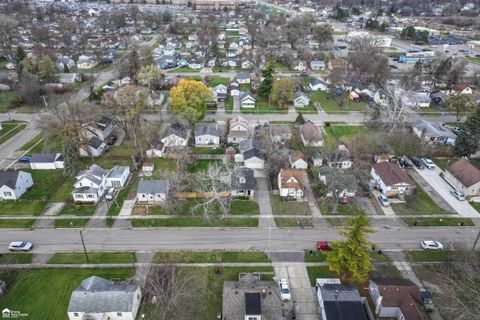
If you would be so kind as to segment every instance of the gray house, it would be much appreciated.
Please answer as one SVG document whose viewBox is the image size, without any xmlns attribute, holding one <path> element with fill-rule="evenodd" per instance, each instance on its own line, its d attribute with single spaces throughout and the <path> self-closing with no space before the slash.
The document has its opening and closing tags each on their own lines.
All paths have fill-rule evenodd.
<svg viewBox="0 0 480 320">
<path fill-rule="evenodd" d="M 432 144 L 443 144 L 454 145 L 456 138 L 456 134 L 451 131 L 440 123 L 434 123 L 421 119 L 419 119 L 412 124 L 412 129 L 415 134 L 419 137 Z"/>
<path fill-rule="evenodd" d="M 254 176 L 254 172 L 252 169 L 244 167 L 237 167 L 232 171 L 231 180 L 231 193 L 233 197 L 242 196 L 253 198 L 255 189 L 256 183 Z"/>
<path fill-rule="evenodd" d="M 33 181 L 31 173 L 20 171 L 0 171 L 0 200 L 17 200 L 33 185 Z"/>
<path fill-rule="evenodd" d="M 195 146 L 200 147 L 218 147 L 220 143 L 220 136 L 219 131 L 216 124 L 211 124 L 199 123 L 195 125 Z"/>
<path fill-rule="evenodd" d="M 140 204 L 158 204 L 166 201 L 168 194 L 169 188 L 169 184 L 167 180 L 141 180 L 138 185 L 137 194 L 137 202 Z"/>
</svg>

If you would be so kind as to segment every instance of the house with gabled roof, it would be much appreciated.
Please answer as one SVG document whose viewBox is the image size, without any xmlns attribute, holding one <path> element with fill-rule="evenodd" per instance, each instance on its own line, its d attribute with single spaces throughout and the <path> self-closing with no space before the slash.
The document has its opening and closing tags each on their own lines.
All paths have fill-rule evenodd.
<svg viewBox="0 0 480 320">
<path fill-rule="evenodd" d="M 265 159 L 264 161 L 264 156 L 261 151 L 255 148 L 243 152 L 243 158 L 244 166 L 248 168 L 255 169 L 263 169 L 264 167 Z"/>
<path fill-rule="evenodd" d="M 179 123 L 169 125 L 164 132 L 160 141 L 164 143 L 165 147 L 186 147 L 190 136 L 190 129 L 183 125 Z"/>
<path fill-rule="evenodd" d="M 240 100 L 241 108 L 246 108 L 250 109 L 255 108 L 256 102 L 255 96 L 248 92 L 242 92 L 240 95 Z"/>
<path fill-rule="evenodd" d="M 0 171 L 0 200 L 16 200 L 18 199 L 33 186 L 33 181 L 31 173 L 23 171 Z"/>
<path fill-rule="evenodd" d="M 195 126 L 195 146 L 200 147 L 218 147 L 220 144 L 220 136 L 217 124 L 205 123 L 196 123 Z"/>
<path fill-rule="evenodd" d="M 480 195 L 480 170 L 468 160 L 464 159 L 459 159 L 447 168 L 444 173 L 443 177 L 447 182 L 458 190 L 460 190 L 467 196 L 476 196 Z"/>
<path fill-rule="evenodd" d="M 169 189 L 169 184 L 167 180 L 142 180 L 138 182 L 137 197 L 137 202 L 140 204 L 157 204 L 162 203 L 167 200 Z"/>
<path fill-rule="evenodd" d="M 310 103 L 310 98 L 304 93 L 300 91 L 296 91 L 294 95 L 294 99 L 293 102 L 295 107 L 298 108 L 303 108 L 309 105 Z"/>
<path fill-rule="evenodd" d="M 411 179 L 400 167 L 397 163 L 391 162 L 380 162 L 372 165 L 371 174 L 373 181 L 373 185 L 388 197 L 394 197 L 399 196 L 401 197 L 411 195 L 415 189 L 415 185 Z"/>
<path fill-rule="evenodd" d="M 231 178 L 231 195 L 234 197 L 246 197 L 253 198 L 256 185 L 256 182 L 253 169 L 245 167 L 237 167 L 232 171 Z"/>
<path fill-rule="evenodd" d="M 278 188 L 280 197 L 288 199 L 302 200 L 304 195 L 304 190 L 303 181 L 305 177 L 305 172 L 302 170 L 288 168 L 290 169 L 281 169 L 278 175 Z"/>
<path fill-rule="evenodd" d="M 227 142 L 230 143 L 237 144 L 244 140 L 248 139 L 250 135 L 249 125 L 248 121 L 244 118 L 240 116 L 237 116 L 230 121 L 229 130 L 229 132 L 227 136 Z"/>
<path fill-rule="evenodd" d="M 319 128 L 314 124 L 310 121 L 307 121 L 307 122 L 300 126 L 300 136 L 304 145 L 304 146 L 319 147 L 323 146 L 323 135 Z"/>
<path fill-rule="evenodd" d="M 31 169 L 44 170 L 52 170 L 64 168 L 64 159 L 62 153 L 36 153 L 38 154 L 33 154 L 31 159 L 30 164 Z"/>
</svg>

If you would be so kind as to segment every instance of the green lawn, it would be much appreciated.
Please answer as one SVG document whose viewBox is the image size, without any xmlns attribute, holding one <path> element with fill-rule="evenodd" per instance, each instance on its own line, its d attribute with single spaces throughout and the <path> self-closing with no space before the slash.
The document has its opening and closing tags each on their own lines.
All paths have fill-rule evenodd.
<svg viewBox="0 0 480 320">
<path fill-rule="evenodd" d="M 329 270 L 327 266 L 307 266 L 307 272 L 312 286 L 315 286 L 316 280 L 318 278 L 338 278 L 338 275 Z"/>
<path fill-rule="evenodd" d="M 30 264 L 32 261 L 32 254 L 30 253 L 1 253 L 0 256 L 0 264 Z"/>
<path fill-rule="evenodd" d="M 269 258 L 262 252 L 240 251 L 242 252 L 222 251 L 195 252 L 189 251 L 180 251 L 176 252 L 157 252 L 153 260 L 154 263 L 207 263 L 230 262 L 269 262 Z"/>
<path fill-rule="evenodd" d="M 225 153 L 225 148 L 222 144 L 220 147 L 210 148 L 212 147 L 193 147 L 192 149 L 192 153 L 195 154 L 208 154 L 221 155 Z"/>
<path fill-rule="evenodd" d="M 338 124 L 332 124 L 324 126 L 324 131 L 328 140 L 330 138 L 338 139 L 368 132 L 368 130 L 366 127 L 362 126 L 340 125 Z"/>
<path fill-rule="evenodd" d="M 27 124 L 24 122 L 20 122 L 14 123 L 10 121 L 6 123 L 2 123 L 2 130 L 0 130 L 0 144 L 2 144 L 7 141 L 26 128 Z"/>
<path fill-rule="evenodd" d="M 68 177 L 64 178 L 63 182 L 53 195 L 50 198 L 51 201 L 56 202 L 67 202 L 71 200 L 72 198 L 72 194 L 71 194 L 74 188 L 73 187 L 76 180 L 75 177 Z"/>
<path fill-rule="evenodd" d="M 254 108 L 240 108 L 241 112 L 244 113 L 257 113 L 261 114 L 270 113 L 282 113 L 287 114 L 288 112 L 288 108 L 286 109 L 279 109 L 277 106 L 270 103 L 266 100 L 262 99 L 258 99 L 256 102 L 256 107 Z"/>
<path fill-rule="evenodd" d="M 67 203 L 64 207 L 59 214 L 62 215 L 69 215 L 86 216 L 90 216 L 94 214 L 97 207 L 98 206 L 92 205 L 76 205 L 71 203 Z"/>
<path fill-rule="evenodd" d="M 470 202 L 470 205 L 480 213 L 480 202 Z"/>
<path fill-rule="evenodd" d="M 0 310 L 7 308 L 25 313 L 29 315 L 26 319 L 34 320 L 55 319 L 67 319 L 67 307 L 73 290 L 78 287 L 83 280 L 94 275 L 104 278 L 118 281 L 130 278 L 133 274 L 133 269 L 37 269 L 22 271 L 9 287 L 5 295 L 0 301 Z"/>
<path fill-rule="evenodd" d="M 458 158 L 435 158 L 433 160 L 436 165 L 443 170 L 444 170 L 449 166 L 458 160 Z"/>
<path fill-rule="evenodd" d="M 0 228 L 31 228 L 35 222 L 35 219 L 4 219 L 0 220 Z"/>
<path fill-rule="evenodd" d="M 282 228 L 289 228 L 302 227 L 300 226 L 307 227 L 311 227 L 313 226 L 312 219 L 310 218 L 304 219 L 306 218 L 297 218 L 299 219 L 291 218 L 283 218 L 275 217 L 274 219 L 277 227 Z"/>
<path fill-rule="evenodd" d="M 133 147 L 133 143 L 126 141 L 122 145 L 118 146 L 110 146 L 106 153 L 97 159 L 95 160 L 96 164 L 104 168 L 110 168 L 116 165 L 130 165 L 132 162 L 131 157 L 138 154 L 138 150 Z M 87 164 L 91 164 L 91 161 L 89 157 L 85 157 L 83 161 Z"/>
<path fill-rule="evenodd" d="M 226 111 L 232 111 L 233 109 L 234 102 L 232 97 L 230 96 L 229 96 L 226 101 L 225 103 L 225 107 Z"/>
<path fill-rule="evenodd" d="M 131 252 L 91 252 L 87 254 L 89 261 L 87 262 L 84 252 L 80 253 L 56 253 L 52 256 L 48 262 L 48 264 L 81 264 L 88 263 L 93 264 L 116 263 L 136 263 L 136 257 L 135 253 Z"/>
<path fill-rule="evenodd" d="M 272 211 L 273 215 L 310 215 L 309 207 L 307 202 L 287 201 L 282 200 L 280 196 L 276 195 L 272 195 L 271 198 Z"/>
<path fill-rule="evenodd" d="M 63 185 L 65 179 L 63 175 L 63 170 L 59 169 L 55 170 L 38 170 L 24 169 L 22 170 L 31 173 L 34 183 L 31 189 L 23 195 L 21 199 L 28 200 L 50 200 Z M 70 193 L 73 189 L 73 185 L 70 185 Z"/>
<path fill-rule="evenodd" d="M 214 77 L 213 77 L 209 80 L 208 85 L 210 87 L 214 87 L 220 84 L 222 84 L 226 86 L 228 86 L 230 79 L 226 77 L 222 77 L 216 76 Z"/>
<path fill-rule="evenodd" d="M 175 159 L 159 158 L 155 158 L 155 159 L 151 161 L 149 160 L 145 162 L 153 162 L 154 164 L 154 170 L 152 176 L 153 179 L 157 179 L 161 178 L 163 172 L 167 171 L 176 172 L 177 168 Z"/>
<path fill-rule="evenodd" d="M 259 206 L 257 202 L 250 200 L 240 200 L 236 199 L 231 202 L 230 210 L 230 214 L 235 215 L 258 215 L 260 211 L 259 210 Z"/>
<path fill-rule="evenodd" d="M 6 113 L 11 102 L 13 102 L 16 98 L 16 92 L 12 91 L 8 92 L 0 92 L 0 113 Z"/>
<path fill-rule="evenodd" d="M 239 37 L 240 35 L 240 31 L 238 30 L 227 30 L 226 32 L 226 36 L 229 37 Z"/>
<path fill-rule="evenodd" d="M 18 149 L 19 150 L 27 151 L 28 150 L 34 147 L 38 142 L 41 146 L 42 144 L 43 143 L 39 143 L 43 138 L 43 134 L 38 134 L 38 135 Z M 37 152 L 31 152 L 31 154 L 35 153 Z"/>
<path fill-rule="evenodd" d="M 415 251 L 407 252 L 407 257 L 410 261 L 417 262 L 443 261 L 447 260 L 450 256 L 452 254 L 448 251 L 441 250 L 443 251 L 423 250 L 425 251 Z"/>
<path fill-rule="evenodd" d="M 131 220 L 133 227 L 258 227 L 258 218 L 236 218 L 216 219 L 212 219 L 208 220 L 201 218 L 170 218 L 166 219 L 133 219 Z"/>
<path fill-rule="evenodd" d="M 88 222 L 89 218 L 82 218 L 78 219 L 55 219 L 54 226 L 56 228 L 81 228 L 85 227 Z"/>
<path fill-rule="evenodd" d="M 459 226 L 459 224 L 463 223 L 463 226 L 475 226 L 471 219 L 467 218 L 402 218 L 409 226 Z"/>
<path fill-rule="evenodd" d="M 0 201 L 0 216 L 4 215 L 13 215 L 17 216 L 22 215 L 28 216 L 32 215 L 37 216 L 41 214 L 49 202 L 44 201 L 26 200 L 20 200 L 18 201 Z"/>
<path fill-rule="evenodd" d="M 307 114 L 314 114 L 318 113 L 318 110 L 314 104 L 310 104 L 310 105 L 304 107 L 296 108 L 296 110 L 298 113 Z"/>
<path fill-rule="evenodd" d="M 364 213 L 363 210 L 354 204 L 346 204 L 342 205 L 342 204 L 337 205 L 337 210 L 334 214 L 333 209 L 333 205 L 332 201 L 328 200 L 325 200 L 320 203 L 320 210 L 323 215 L 352 215 Z"/>
<path fill-rule="evenodd" d="M 219 165 L 223 162 L 220 160 L 196 160 L 194 164 L 189 166 L 187 170 L 191 173 L 196 173 L 198 172 L 207 170 L 209 165 L 212 164 L 219 164 Z"/>
<path fill-rule="evenodd" d="M 468 58 L 464 58 L 468 61 L 474 63 L 480 64 L 480 57 L 472 57 Z"/>
<path fill-rule="evenodd" d="M 325 262 L 326 260 L 326 255 L 322 253 L 322 251 L 313 250 L 312 253 L 312 255 L 310 255 L 309 251 L 306 250 L 304 253 L 304 261 L 307 262 Z"/>
<path fill-rule="evenodd" d="M 347 97 L 341 96 L 337 97 L 333 94 L 328 92 L 317 91 L 309 94 L 309 96 L 312 101 L 320 103 L 320 107 L 326 112 L 330 114 L 334 114 L 343 113 L 351 111 L 368 111 L 368 107 L 366 103 L 362 101 L 360 102 L 355 102 L 351 100 Z M 337 101 L 340 101 L 340 99 L 344 99 L 344 104 L 342 109 L 339 108 Z"/>
<path fill-rule="evenodd" d="M 116 216 L 120 213 L 121 207 L 126 199 L 128 199 L 132 196 L 130 194 L 135 192 L 135 194 L 138 187 L 138 178 L 132 178 L 129 183 L 128 185 L 121 189 L 117 196 L 116 201 L 112 201 L 110 208 L 108 212 L 108 216 Z"/>
</svg>

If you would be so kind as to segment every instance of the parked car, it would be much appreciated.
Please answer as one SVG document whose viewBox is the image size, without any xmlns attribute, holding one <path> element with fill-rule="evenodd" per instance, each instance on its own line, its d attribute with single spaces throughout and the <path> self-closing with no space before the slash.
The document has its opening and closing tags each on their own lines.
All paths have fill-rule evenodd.
<svg viewBox="0 0 480 320">
<path fill-rule="evenodd" d="M 113 199 L 117 192 L 117 189 L 116 189 L 112 187 L 107 191 L 107 193 L 105 197 L 108 200 L 113 200 Z"/>
<path fill-rule="evenodd" d="M 27 252 L 31 250 L 32 250 L 33 246 L 32 243 L 25 241 L 12 241 L 9 245 L 9 251 L 20 251 Z"/>
<path fill-rule="evenodd" d="M 280 279 L 278 282 L 279 287 L 280 291 L 281 300 L 284 301 L 290 301 L 291 299 L 291 294 L 289 286 L 287 279 Z"/>
<path fill-rule="evenodd" d="M 416 157 L 412 157 L 410 158 L 413 164 L 419 169 L 424 169 L 425 167 L 425 165 L 423 163 L 420 158 Z"/>
<path fill-rule="evenodd" d="M 112 136 L 108 137 L 107 142 L 108 145 L 114 145 L 117 140 L 118 139 L 116 135 L 110 135 Z"/>
<path fill-rule="evenodd" d="M 428 312 L 432 312 L 434 309 L 433 303 L 430 297 L 429 293 L 426 289 L 422 288 L 419 288 L 420 291 L 423 303 L 426 311 Z"/>
<path fill-rule="evenodd" d="M 451 189 L 450 192 L 456 199 L 460 201 L 464 201 L 465 199 L 465 195 L 462 191 L 455 189 Z"/>
<path fill-rule="evenodd" d="M 330 242 L 326 241 L 318 241 L 317 244 L 317 250 L 324 251 L 330 251 L 332 250 Z"/>
<path fill-rule="evenodd" d="M 391 68 L 392 69 L 398 69 L 398 66 L 392 64 L 388 66 Z"/>
<path fill-rule="evenodd" d="M 431 160 L 427 158 L 422 158 L 422 162 L 425 166 L 426 168 L 431 169 L 435 169 L 436 166 L 434 162 Z"/>
<path fill-rule="evenodd" d="M 421 245 L 424 250 L 443 250 L 443 245 L 441 242 L 432 240 L 425 240 L 421 242 Z"/>
<path fill-rule="evenodd" d="M 348 199 L 347 197 L 343 197 L 339 199 L 339 204 L 345 205 L 349 203 Z"/>
<path fill-rule="evenodd" d="M 414 165 L 410 159 L 407 158 L 409 157 L 403 156 L 399 159 L 399 165 L 403 168 L 413 168 Z"/>
<path fill-rule="evenodd" d="M 378 199 L 382 206 L 386 206 L 385 207 L 390 205 L 389 199 L 383 194 L 380 194 L 378 197 Z"/>
<path fill-rule="evenodd" d="M 24 163 L 30 163 L 32 159 L 32 158 L 28 156 L 24 156 L 24 157 L 19 158 L 19 162 Z"/>
</svg>

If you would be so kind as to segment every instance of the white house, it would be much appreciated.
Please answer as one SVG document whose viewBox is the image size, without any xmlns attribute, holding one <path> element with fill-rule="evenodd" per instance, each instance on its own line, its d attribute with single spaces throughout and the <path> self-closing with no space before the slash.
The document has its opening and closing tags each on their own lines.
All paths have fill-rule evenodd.
<svg viewBox="0 0 480 320">
<path fill-rule="evenodd" d="M 89 141 L 88 150 L 82 147 L 79 150 L 80 156 L 84 157 L 88 157 L 89 156 L 98 157 L 102 155 L 105 151 L 107 149 L 107 145 L 101 140 L 98 137 L 94 136 L 89 139 Z"/>
<path fill-rule="evenodd" d="M 279 193 L 280 197 L 285 198 L 298 200 L 302 200 L 304 194 L 303 187 L 304 171 L 296 169 L 281 169 L 278 175 L 278 185 Z"/>
<path fill-rule="evenodd" d="M 434 123 L 427 121 L 423 119 L 419 119 L 412 124 L 412 129 L 415 134 L 419 137 L 432 144 L 443 144 L 454 145 L 457 137 L 455 133 L 450 130 L 446 127 L 439 123 Z"/>
<path fill-rule="evenodd" d="M 310 100 L 308 96 L 302 92 L 300 91 L 296 91 L 294 97 L 294 106 L 297 108 L 303 108 L 309 105 L 310 104 Z"/>
<path fill-rule="evenodd" d="M 130 174 L 130 170 L 129 166 L 114 166 L 108 173 L 106 179 L 106 186 L 109 187 L 120 188 L 124 186 L 127 182 L 128 178 Z"/>
<path fill-rule="evenodd" d="M 31 169 L 44 170 L 52 170 L 64 168 L 64 159 L 62 153 L 41 153 L 37 154 L 32 154 L 32 158 L 30 163 Z"/>
<path fill-rule="evenodd" d="M 248 121 L 244 118 L 240 116 L 238 116 L 233 119 L 230 122 L 229 132 L 227 138 L 227 142 L 229 143 L 233 143 L 237 144 L 244 140 L 248 139 L 250 134 Z"/>
<path fill-rule="evenodd" d="M 261 152 L 257 149 L 254 148 L 243 152 L 243 158 L 244 166 L 248 168 L 255 169 L 263 169 L 264 167 L 264 162 L 265 164 L 264 158 Z"/>
<path fill-rule="evenodd" d="M 326 67 L 325 61 L 321 60 L 314 60 L 310 62 L 310 67 L 313 71 L 324 70 Z"/>
<path fill-rule="evenodd" d="M 153 145 L 151 145 L 149 149 L 146 150 L 146 156 L 150 158 L 154 158 L 163 157 L 165 152 L 165 146 L 163 142 L 159 141 L 158 141 Z"/>
<path fill-rule="evenodd" d="M 98 319 L 121 320 L 135 320 L 140 304 L 142 297 L 141 287 L 135 284 L 116 283 L 96 276 L 92 276 L 82 281 L 79 287 L 75 289 L 72 293 L 68 307 L 67 312 L 69 320 Z"/>
<path fill-rule="evenodd" d="M 256 102 L 255 97 L 251 94 L 247 92 L 243 92 L 240 97 L 240 101 L 242 109 L 243 108 L 247 108 L 252 109 L 250 108 L 255 108 L 255 104 Z"/>
<path fill-rule="evenodd" d="M 195 125 L 195 146 L 200 147 L 218 147 L 220 144 L 220 135 L 216 124 L 211 124 L 199 123 Z"/>
<path fill-rule="evenodd" d="M 72 84 L 76 82 L 78 78 L 78 77 L 77 73 L 61 73 L 57 76 L 59 77 L 59 82 L 63 84 Z"/>
<path fill-rule="evenodd" d="M 93 56 L 89 55 L 80 55 L 77 62 L 77 68 L 80 69 L 89 69 L 93 68 L 98 65 L 98 62 Z"/>
<path fill-rule="evenodd" d="M 306 71 L 307 67 L 307 66 L 306 62 L 302 61 L 298 61 L 294 66 L 293 69 L 296 71 Z"/>
<path fill-rule="evenodd" d="M 237 74 L 235 78 L 237 82 L 237 83 L 242 84 L 250 84 L 251 80 L 250 74 L 246 73 L 239 73 L 241 74 Z"/>
<path fill-rule="evenodd" d="M 316 78 L 314 78 L 309 84 L 309 88 L 313 91 L 328 91 L 328 87 L 327 83 L 323 80 Z"/>
<path fill-rule="evenodd" d="M 137 202 L 140 204 L 157 204 L 166 201 L 168 194 L 169 188 L 169 184 L 167 180 L 141 180 L 138 185 L 137 194 Z"/>
<path fill-rule="evenodd" d="M 296 152 L 295 152 L 289 156 L 289 161 L 291 165 L 292 168 L 298 169 L 302 169 L 306 170 L 308 168 L 308 164 L 304 155 L 304 154 L 298 151 Z"/>
<path fill-rule="evenodd" d="M 457 189 L 462 191 L 466 196 L 471 196 L 475 197 L 480 195 L 480 170 L 475 167 L 469 160 L 464 159 L 460 159 L 448 167 L 445 171 L 443 176 L 446 181 L 451 185 Z"/>
<path fill-rule="evenodd" d="M 213 99 L 217 101 L 222 101 L 226 99 L 227 97 L 228 88 L 224 85 L 222 84 L 218 84 L 218 85 L 212 88 L 212 91 Z"/>
<path fill-rule="evenodd" d="M 410 194 L 414 191 L 415 186 L 410 178 L 405 174 L 397 163 L 389 162 L 381 162 L 372 165 L 371 174 L 373 181 L 374 186 L 379 189 L 382 193 L 388 197 L 393 197 L 397 196 L 402 197 Z"/>
<path fill-rule="evenodd" d="M 163 134 L 163 137 L 159 140 L 167 147 L 183 147 L 187 146 L 187 143 L 190 136 L 190 130 L 186 127 L 178 123 L 176 123 L 171 125 L 167 128 Z"/>
<path fill-rule="evenodd" d="M 30 173 L 22 171 L 0 171 L 0 200 L 17 200 L 27 191 L 33 186 L 33 181 L 32 176 Z"/>
</svg>

